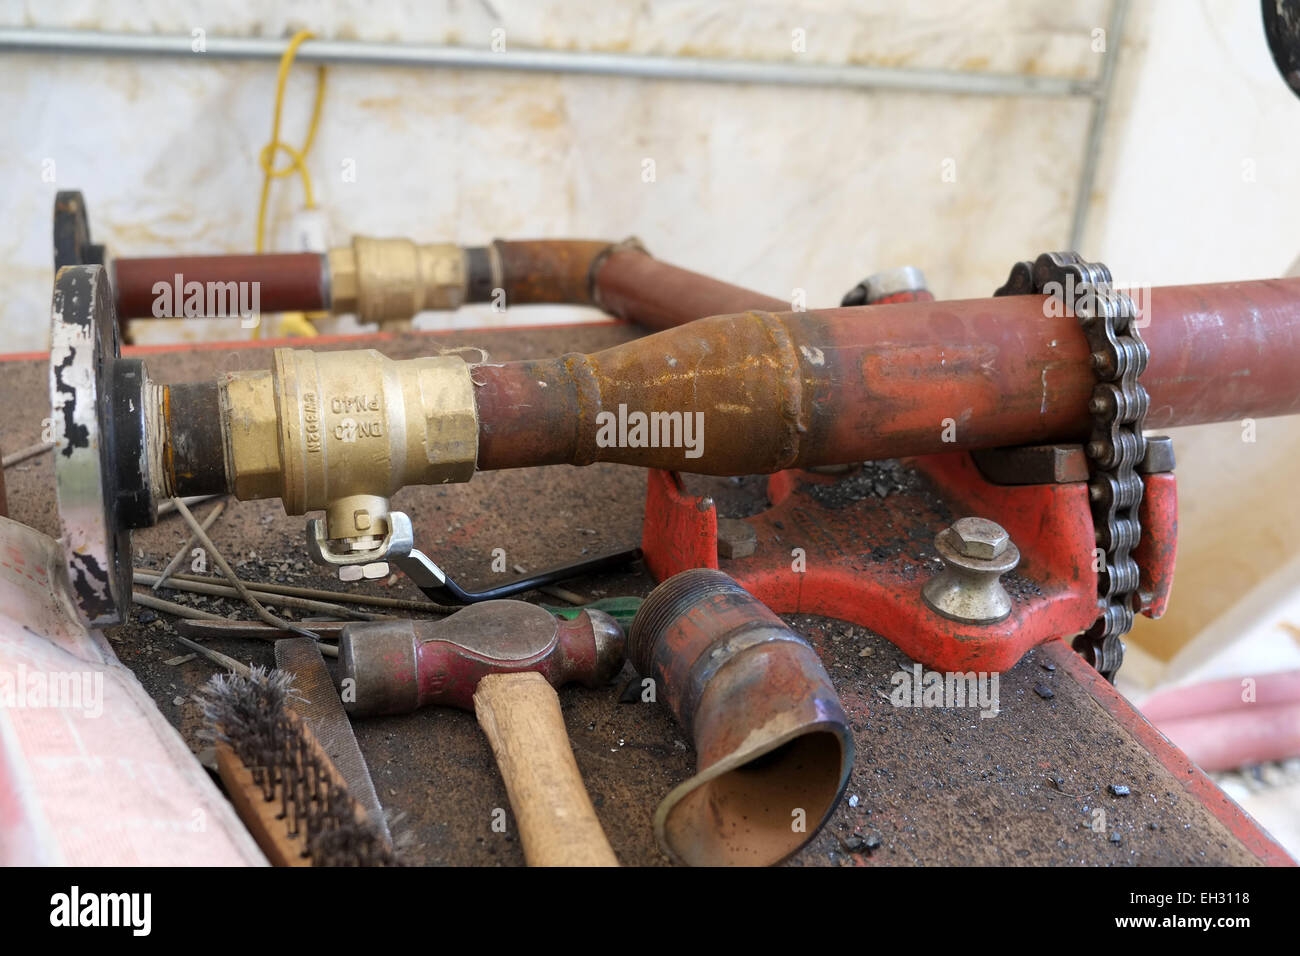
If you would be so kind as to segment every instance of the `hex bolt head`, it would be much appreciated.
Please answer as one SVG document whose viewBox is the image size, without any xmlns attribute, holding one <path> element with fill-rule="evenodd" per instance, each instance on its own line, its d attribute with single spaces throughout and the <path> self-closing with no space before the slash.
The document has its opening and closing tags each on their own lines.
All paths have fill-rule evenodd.
<svg viewBox="0 0 1300 956">
<path fill-rule="evenodd" d="M 753 555 L 757 547 L 757 535 L 753 526 L 742 519 L 718 518 L 717 523 L 717 548 L 719 557 L 727 559 L 737 559 Z"/>
<path fill-rule="evenodd" d="M 964 517 L 955 521 L 951 528 L 960 552 L 967 557 L 983 559 L 993 559 L 1005 552 L 1010 542 L 1009 535 L 1001 526 L 987 519 L 976 517 Z"/>
<path fill-rule="evenodd" d="M 1003 528 L 991 520 L 968 516 L 955 522 L 936 536 L 935 547 L 945 567 L 922 586 L 922 597 L 925 604 L 942 617 L 968 624 L 993 624 L 1006 619 L 1012 612 L 1012 600 L 998 579 L 1018 565 L 1021 553 Z"/>
</svg>

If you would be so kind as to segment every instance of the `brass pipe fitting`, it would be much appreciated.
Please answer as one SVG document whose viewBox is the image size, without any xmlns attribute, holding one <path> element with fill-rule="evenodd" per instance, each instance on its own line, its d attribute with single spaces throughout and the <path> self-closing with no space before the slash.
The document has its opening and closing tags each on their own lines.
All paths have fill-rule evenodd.
<svg viewBox="0 0 1300 956">
<path fill-rule="evenodd" d="M 369 551 L 387 532 L 388 498 L 404 485 L 467 481 L 473 474 L 477 458 L 478 419 L 468 364 L 456 355 L 393 361 L 375 350 L 324 352 L 283 348 L 275 350 L 272 370 L 229 373 L 218 386 L 227 483 L 239 499 L 280 497 L 289 515 L 324 509 L 327 539 L 345 542 L 340 550 Z"/>
<path fill-rule="evenodd" d="M 466 300 L 468 270 L 465 251 L 459 245 L 442 243 L 420 245 L 406 239 L 378 239 L 357 236 L 350 246 L 330 250 L 328 254 L 332 313 L 355 313 L 362 322 L 380 324 L 388 328 L 405 325 L 419 312 L 429 310 L 455 310 Z"/>
</svg>

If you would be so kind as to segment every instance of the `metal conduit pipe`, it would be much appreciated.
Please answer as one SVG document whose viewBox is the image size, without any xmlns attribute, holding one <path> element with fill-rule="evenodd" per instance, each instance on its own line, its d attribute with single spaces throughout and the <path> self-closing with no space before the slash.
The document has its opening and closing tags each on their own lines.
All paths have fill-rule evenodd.
<svg viewBox="0 0 1300 956">
<path fill-rule="evenodd" d="M 608 314 L 658 330 L 707 316 L 753 309 L 785 311 L 789 303 L 656 260 L 634 241 L 615 243 L 603 240 L 498 240 L 484 247 L 462 247 L 444 243 L 420 245 L 408 240 L 358 237 L 348 246 L 321 253 L 134 258 L 112 259 L 116 305 L 120 320 L 180 315 L 179 309 L 158 310 L 160 282 L 171 293 L 166 301 L 181 305 L 192 282 L 202 286 L 256 283 L 260 311 L 326 311 L 358 314 L 362 321 L 384 324 L 407 321 L 422 310 L 455 309 L 463 304 L 501 301 L 501 305 L 566 304 L 600 308 Z"/>
<path fill-rule="evenodd" d="M 840 87 L 968 95 L 1065 97 L 1096 94 L 1097 84 L 1091 80 L 1066 77 L 800 63 L 780 61 L 754 61 L 514 48 L 502 53 L 466 47 L 315 39 L 303 43 L 295 58 L 301 63 L 469 69 L 538 73 L 563 73 L 701 82 L 749 83 L 762 85 Z M 111 56 L 197 58 L 192 35 L 149 35 L 99 31 L 32 28 L 0 28 L 0 51 Z M 208 35 L 204 39 L 203 59 L 279 61 L 285 50 L 288 39 Z"/>
<path fill-rule="evenodd" d="M 921 301 L 810 312 L 750 312 L 705 318 L 588 355 L 471 366 L 451 355 L 394 362 L 374 351 L 322 352 L 277 348 L 272 369 L 228 373 L 220 382 L 153 387 L 142 400 L 158 447 L 144 480 L 158 498 L 230 491 L 242 499 L 280 497 L 292 514 L 367 495 L 385 497 L 404 485 L 468 480 L 476 470 L 607 461 L 721 476 L 998 446 L 1080 440 L 1090 432 L 1089 400 L 1094 384 L 1087 342 L 1075 318 L 1046 307 L 1044 296 L 1025 295 L 951 302 Z M 1150 429 L 1300 413 L 1300 278 L 1152 289 L 1145 338 L 1152 354 L 1142 380 L 1150 396 Z M 676 416 L 677 441 L 603 441 L 600 432 L 632 413 Z"/>
<path fill-rule="evenodd" d="M 549 464 L 607 461 L 717 475 L 732 475 L 986 447 L 1083 439 L 1089 432 L 1088 400 L 1095 383 L 1086 341 L 1075 318 L 1045 307 L 1040 295 L 945 302 L 917 302 L 778 314 L 754 312 L 704 319 L 596 353 L 478 367 L 474 372 L 479 423 L 479 470 Z M 1166 427 L 1300 413 L 1300 280 L 1287 279 L 1152 289 L 1149 325 L 1142 330 L 1152 355 L 1141 381 L 1150 394 L 1147 428 Z M 686 459 L 681 447 L 631 447 L 631 442 L 600 443 L 598 415 L 625 411 L 700 413 L 703 432 L 699 457 Z"/>
</svg>

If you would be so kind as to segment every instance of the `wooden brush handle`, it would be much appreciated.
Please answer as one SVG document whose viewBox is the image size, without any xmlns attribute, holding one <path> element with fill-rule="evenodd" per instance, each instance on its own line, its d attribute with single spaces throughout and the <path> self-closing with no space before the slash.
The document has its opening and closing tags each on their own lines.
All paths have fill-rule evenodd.
<svg viewBox="0 0 1300 956">
<path fill-rule="evenodd" d="M 617 860 L 603 832 L 581 778 L 569 744 L 557 696 L 551 685 L 537 672 L 490 675 L 481 679 L 473 698 L 476 716 L 488 739 L 504 781 L 529 866 L 618 866 Z"/>
</svg>

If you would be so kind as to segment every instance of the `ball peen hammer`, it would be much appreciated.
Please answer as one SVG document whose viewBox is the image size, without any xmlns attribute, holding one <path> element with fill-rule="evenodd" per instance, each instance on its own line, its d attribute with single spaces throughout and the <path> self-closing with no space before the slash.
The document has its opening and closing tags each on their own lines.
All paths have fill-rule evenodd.
<svg viewBox="0 0 1300 956">
<path fill-rule="evenodd" d="M 624 664 L 625 634 L 610 615 L 586 608 L 571 620 L 561 620 L 539 607 L 519 601 L 499 600 L 472 605 L 440 621 L 386 621 L 349 624 L 341 631 L 339 648 L 345 705 L 352 716 L 407 713 L 428 705 L 444 705 L 473 710 L 490 743 L 509 796 L 528 864 L 534 866 L 615 866 L 618 862 L 606 839 L 582 781 L 568 739 L 554 686 L 574 681 L 596 687 L 611 679 Z"/>
</svg>

